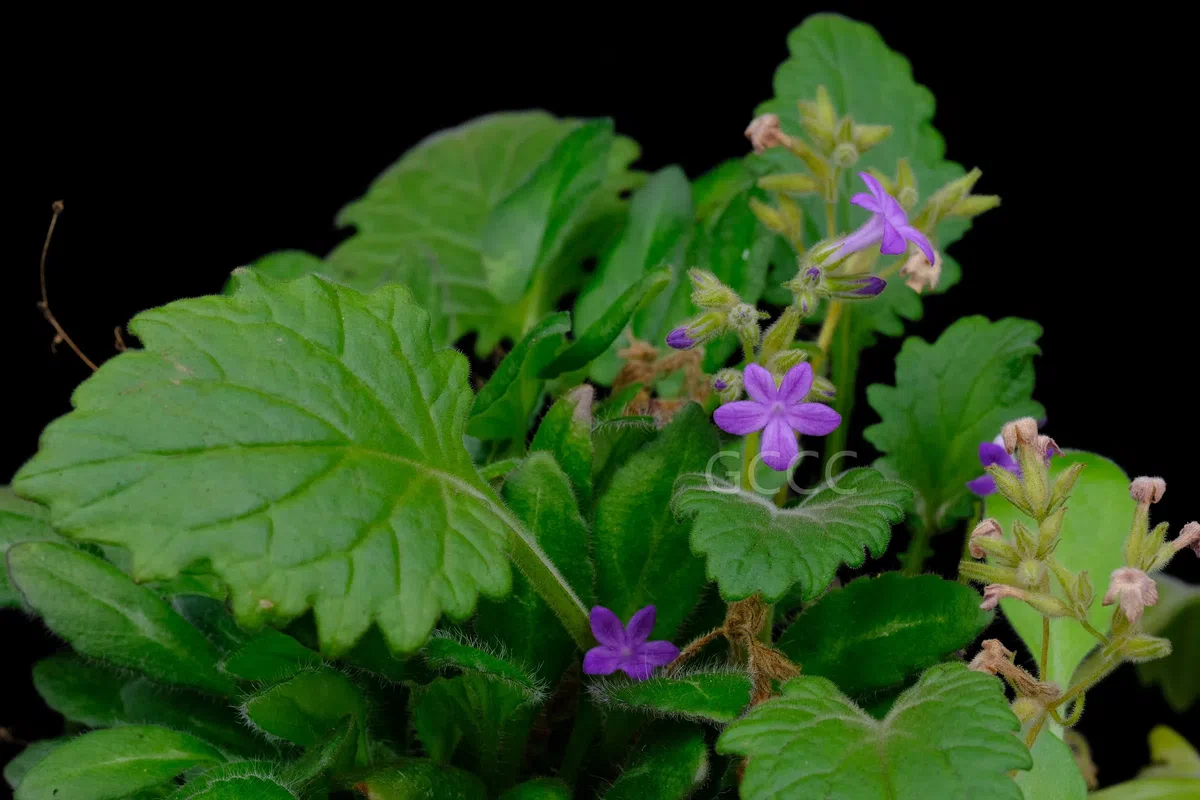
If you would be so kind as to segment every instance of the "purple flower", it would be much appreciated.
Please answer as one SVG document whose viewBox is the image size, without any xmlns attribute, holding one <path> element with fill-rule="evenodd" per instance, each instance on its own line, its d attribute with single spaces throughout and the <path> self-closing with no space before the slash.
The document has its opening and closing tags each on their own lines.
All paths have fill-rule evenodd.
<svg viewBox="0 0 1200 800">
<path fill-rule="evenodd" d="M 688 336 L 687 331 L 685 327 L 680 327 L 671 331 L 666 338 L 666 342 L 671 348 L 679 350 L 685 350 L 690 349 L 695 346 L 696 342 Z"/>
<path fill-rule="evenodd" d="M 979 447 L 979 456 L 981 464 L 985 470 L 990 466 L 997 465 L 1019 478 L 1023 477 L 1023 473 L 1019 464 L 1015 457 L 1009 454 L 1002 443 L 1002 437 L 998 436 L 994 441 L 981 443 Z M 975 495 L 985 496 L 993 494 L 998 490 L 995 481 L 991 474 L 986 472 L 981 476 L 966 483 L 968 487 Z M 1053 454 L 1061 454 L 1056 445 L 1046 449 L 1045 460 L 1048 465 Z"/>
<path fill-rule="evenodd" d="M 811 365 L 804 361 L 788 370 L 778 388 L 770 372 L 758 364 L 749 364 L 744 371 L 745 388 L 751 400 L 728 403 L 719 407 L 713 415 L 717 425 L 728 434 L 743 435 L 762 430 L 761 454 L 765 463 L 776 471 L 786 471 L 799 454 L 795 432 L 812 435 L 827 435 L 839 426 L 841 418 L 837 412 L 823 404 L 803 402 L 814 381 Z"/>
<path fill-rule="evenodd" d="M 879 243 L 881 254 L 896 255 L 905 252 L 908 242 L 915 244 L 924 254 L 930 263 L 935 263 L 935 253 L 929 240 L 917 229 L 909 224 L 906 213 L 898 201 L 886 192 L 877 180 L 868 173 L 860 172 L 859 176 L 870 190 L 870 194 L 860 193 L 854 195 L 849 202 L 871 211 L 873 216 L 861 227 L 841 240 L 840 246 L 832 258 L 835 262 L 849 255 Z"/>
<path fill-rule="evenodd" d="M 593 634 L 600 644 L 586 652 L 582 670 L 588 675 L 609 675 L 619 669 L 637 681 L 648 679 L 655 668 L 668 664 L 679 655 L 679 649 L 667 640 L 646 641 L 654 628 L 656 616 L 655 606 L 651 605 L 643 608 L 633 615 L 627 626 L 623 626 L 619 618 L 609 609 L 599 606 L 593 607 L 590 614 L 590 623 Z"/>
</svg>

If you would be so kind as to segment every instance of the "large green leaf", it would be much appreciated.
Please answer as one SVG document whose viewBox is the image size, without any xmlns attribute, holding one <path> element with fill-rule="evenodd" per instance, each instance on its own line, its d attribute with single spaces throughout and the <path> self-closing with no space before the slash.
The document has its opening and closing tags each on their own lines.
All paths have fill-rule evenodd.
<svg viewBox="0 0 1200 800">
<path fill-rule="evenodd" d="M 1188 584 L 1165 573 L 1159 573 L 1154 575 L 1160 600 L 1155 606 L 1147 608 L 1142 621 L 1146 632 L 1170 639 L 1173 649 L 1168 657 L 1138 664 L 1137 669 L 1140 680 L 1145 684 L 1160 684 L 1164 698 L 1173 710 L 1180 714 L 1187 712 L 1200 698 L 1200 670 L 1196 669 L 1200 661 L 1200 586 Z"/>
<path fill-rule="evenodd" d="M 30 743 L 4 766 L 3 775 L 10 788 L 15 789 L 30 769 L 56 749 L 72 739 L 65 737 L 56 739 L 34 741 Z"/>
<path fill-rule="evenodd" d="M 659 800 L 685 800 L 707 779 L 709 768 L 708 752 L 702 732 L 697 726 L 684 723 L 664 721 L 645 731 L 638 749 L 632 756 L 630 763 L 603 796 L 604 800 L 642 800 L 647 797 Z"/>
<path fill-rule="evenodd" d="M 296 796 L 282 779 L 277 777 L 274 765 L 268 762 L 252 761 L 240 761 L 211 768 L 196 776 L 169 796 L 166 800 L 290 800 L 295 800 Z"/>
<path fill-rule="evenodd" d="M 1035 323 L 1010 317 L 992 323 L 977 315 L 955 321 L 932 345 L 916 337 L 906 340 L 896 361 L 895 387 L 874 384 L 867 389 L 868 400 L 882 421 L 866 429 L 863 436 L 885 455 L 878 463 L 880 470 L 908 483 L 915 491 L 916 520 L 930 532 L 944 531 L 971 512 L 967 482 L 984 474 L 978 455 L 979 444 L 992 441 L 1006 422 L 1025 416 L 1041 417 L 1044 408 L 1031 399 L 1034 383 L 1033 356 L 1040 352 L 1036 343 L 1043 329 Z"/>
<path fill-rule="evenodd" d="M 1022 792 L 1024 800 L 1084 800 L 1087 796 L 1087 787 L 1071 750 L 1066 743 L 1051 731 L 1046 730 L 1039 735 L 1032 749 L 1033 766 L 1030 770 L 1018 772 L 1015 779 Z"/>
<path fill-rule="evenodd" d="M 728 670 L 700 670 L 691 673 L 674 676 L 659 675 L 643 681 L 632 681 L 621 677 L 598 680 L 589 685 L 589 692 L 598 703 L 614 705 L 659 716 L 709 721 L 722 724 L 732 722 L 750 702 L 751 682 L 744 672 Z"/>
<path fill-rule="evenodd" d="M 44 507 L 17 497 L 8 486 L 0 486 L 0 607 L 19 607 L 21 600 L 19 592 L 12 587 L 8 575 L 8 570 L 2 565 L 10 546 L 27 541 L 62 541 L 49 524 L 49 513 Z"/>
<path fill-rule="evenodd" d="M 331 668 L 306 670 L 286 680 L 264 688 L 248 696 L 242 705 L 242 714 L 249 723 L 268 734 L 305 747 L 318 746 L 348 714 L 357 720 L 359 734 L 358 757 L 365 760 L 367 751 L 366 719 L 367 701 L 361 689 L 342 673 Z"/>
<path fill-rule="evenodd" d="M 682 260 L 692 221 L 691 190 L 683 170 L 673 166 L 654 173 L 643 187 L 632 196 L 627 224 L 616 244 L 606 251 L 591 279 L 576 301 L 574 310 L 576 336 L 597 323 L 617 305 L 620 298 L 648 274 L 662 266 L 675 266 L 673 281 L 683 279 Z M 619 342 L 609 347 L 589 368 L 589 376 L 600 384 L 610 384 L 621 366 L 616 351 L 622 346 Z M 659 296 L 637 315 L 632 325 L 636 333 L 647 334 L 647 323 L 652 324 L 656 333 L 661 322 L 653 317 L 662 313 L 667 301 Z"/>
<path fill-rule="evenodd" d="M 567 477 L 548 453 L 536 451 L 510 475 L 503 489 L 504 500 L 515 515 L 526 524 L 564 579 L 590 607 L 593 595 L 593 568 L 590 560 L 588 531 L 580 514 Z M 543 680 L 556 682 L 573 657 L 575 648 L 550 609 L 538 595 L 525 577 L 514 574 L 514 590 L 504 601 L 482 601 L 476 620 L 476 630 L 480 636 L 500 643 L 511 657 L 524 664 L 536 665 Z M 542 681 L 531 679 L 523 683 L 533 698 Z"/>
<path fill-rule="evenodd" d="M 494 653 L 478 643 L 463 640 L 447 635 L 437 635 L 430 639 L 422 652 L 426 661 L 432 669 L 440 671 L 450 670 L 476 674 L 509 686 L 524 695 L 529 702 L 540 703 L 546 698 L 546 683 L 527 667 L 507 657 L 507 653 Z"/>
<path fill-rule="evenodd" d="M 466 358 L 451 350 L 434 351 L 427 333 L 428 319 L 403 288 L 392 286 L 367 295 L 311 277 L 280 285 L 243 272 L 236 295 L 185 300 L 140 315 L 129 325 L 146 347 L 118 355 L 78 389 L 73 399 L 77 410 L 47 427 L 39 454 L 18 473 L 17 490 L 48 502 L 57 528 L 78 537 L 128 546 L 137 579 L 172 576 L 191 563 L 205 562 L 231 585 L 233 610 L 245 626 L 294 618 L 313 607 L 323 650 L 334 655 L 347 651 L 375 619 L 396 651 L 411 652 L 423 643 L 441 613 L 462 619 L 473 610 L 478 593 L 501 596 L 511 588 L 505 545 L 523 568 L 548 568 L 534 542 L 479 477 L 463 444 L 463 429 L 471 402 Z M 563 586 L 549 594 L 561 616 L 584 628 L 584 610 Z"/>
<path fill-rule="evenodd" d="M 680 516 L 695 516 L 691 534 L 692 548 L 707 557 L 708 576 L 719 584 L 723 598 L 736 601 L 760 592 L 769 603 L 781 598 L 797 581 L 804 587 L 804 600 L 812 600 L 826 588 L 841 565 L 861 566 L 867 551 L 874 557 L 882 555 L 890 538 L 890 525 L 901 520 L 912 493 L 904 484 L 886 478 L 871 468 L 856 468 L 843 473 L 793 507 L 780 509 L 767 497 L 741 490 L 719 479 L 701 474 L 686 475 L 678 481 L 673 505 Z"/>
<path fill-rule="evenodd" d="M 1124 782 L 1089 795 L 1091 800 L 1200 800 L 1200 756 L 1195 747 L 1177 732 L 1163 725 L 1159 725 L 1152 729 L 1148 737 L 1151 761 L 1151 765 L 1142 769 L 1134 780 Z"/>
<path fill-rule="evenodd" d="M 488 795 L 485 787 L 478 778 L 466 771 L 425 759 L 405 758 L 398 763 L 364 773 L 346 780 L 349 788 L 371 800 L 424 800 L 431 797 L 440 800 L 486 800 Z"/>
<path fill-rule="evenodd" d="M 434 314 L 435 345 L 445 345 L 477 330 L 476 352 L 483 356 L 505 338 L 517 339 L 572 286 L 562 278 L 562 269 L 550 268 L 538 294 L 519 304 L 500 303 L 489 288 L 483 260 L 484 233 L 495 210 L 518 191 L 581 123 L 573 120 L 559 120 L 541 112 L 490 114 L 426 138 L 380 175 L 363 197 L 345 207 L 338 216 L 339 226 L 353 226 L 357 232 L 329 254 L 326 272 L 335 279 L 366 291 L 393 280 L 410 286 L 422 306 Z M 637 148 L 629 140 L 617 138 L 610 151 L 608 175 L 622 186 L 625 166 L 637 156 Z M 612 217 L 605 227 L 615 227 L 613 185 L 593 197 L 584 222 Z"/>
<path fill-rule="evenodd" d="M 1031 756 L 1014 733 L 1020 724 L 1005 700 L 1001 683 L 991 676 L 971 671 L 961 664 L 942 664 L 929 669 L 915 685 L 902 694 L 884 720 L 877 720 L 863 712 L 828 679 L 802 675 L 785 683 L 782 696 L 763 703 L 725 730 L 717 743 L 717 751 L 749 757 L 741 787 L 741 796 L 747 800 L 781 797 L 854 797 L 863 800 L 898 800 L 917 796 L 967 800 L 979 797 L 1020 799 L 1022 793 L 1006 772 L 1031 767 Z"/>
<path fill-rule="evenodd" d="M 593 534 L 593 551 L 596 569 L 597 603 L 613 610 L 624 622 L 645 605 L 656 605 L 657 613 L 653 639 L 670 639 L 698 599 L 705 581 L 703 562 L 688 550 L 688 524 L 673 517 L 670 500 L 674 482 L 680 474 L 703 471 L 718 445 L 716 430 L 699 404 L 690 403 L 676 413 L 671 424 L 617 468 L 604 494 L 597 501 Z"/>
<path fill-rule="evenodd" d="M 190 735 L 154 726 L 127 726 L 88 733 L 54 749 L 26 773 L 15 793 L 15 800 L 67 800 L 71 798 L 87 798 L 91 800 L 125 797 L 143 789 L 155 786 L 193 767 L 221 763 L 223 759 L 220 753 Z"/>
<path fill-rule="evenodd" d="M 979 594 L 968 586 L 930 575 L 907 577 L 892 571 L 874 578 L 864 577 L 853 581 L 840 590 L 829 592 L 801 614 L 779 639 L 778 647 L 800 666 L 804 674 L 830 678 L 842 692 L 854 698 L 900 684 L 915 674 L 945 659 L 952 653 L 968 646 L 991 621 L 993 614 L 980 610 Z"/>
<path fill-rule="evenodd" d="M 12 547 L 8 555 L 8 564 L 14 583 L 50 629 L 71 644 L 80 654 L 139 671 L 164 682 L 189 686 L 227 696 L 237 691 L 234 683 L 216 670 L 217 652 L 208 640 L 148 588 L 136 585 L 120 570 L 97 557 L 67 545 L 50 542 L 29 542 Z"/>
<path fill-rule="evenodd" d="M 551 454 L 568 479 L 581 510 L 590 507 L 592 491 L 592 473 L 594 450 L 592 435 L 594 389 L 586 384 L 571 390 L 553 404 L 542 419 L 530 445 L 530 452 L 545 451 Z M 582 588 L 573 583 L 578 593 Z M 558 562 L 552 553 L 551 559 Z"/>
<path fill-rule="evenodd" d="M 171 690 L 140 676 L 127 681 L 120 691 L 125 723 L 163 726 L 175 730 L 185 730 L 231 757 L 266 756 L 277 754 L 274 746 L 258 736 L 242 722 L 235 708 L 225 699 L 188 691 Z"/>
<path fill-rule="evenodd" d="M 86 661 L 72 654 L 60 654 L 38 661 L 34 666 L 32 676 L 36 690 L 49 707 L 69 720 L 94 728 L 112 727 L 126 721 L 125 709 L 121 697 L 121 691 L 126 679 L 111 668 Z"/>
<path fill-rule="evenodd" d="M 1059 562 L 1072 571 L 1087 570 L 1097 593 L 1088 615 L 1089 622 L 1098 630 L 1107 631 L 1111 623 L 1111 609 L 1103 606 L 1099 600 L 1106 589 L 1111 572 L 1123 565 L 1123 543 L 1128 533 L 1134 507 L 1129 495 L 1129 479 L 1115 463 L 1089 452 L 1067 450 L 1062 457 L 1054 457 L 1050 472 L 1052 480 L 1073 462 L 1086 464 L 1073 489 L 1054 554 Z M 1048 670 L 1044 679 L 1067 686 L 1081 661 L 1098 642 L 1076 622 L 1068 618 L 1051 619 Z M 1040 652 L 1042 637 L 1042 616 L 1030 606 L 1012 599 L 1001 600 L 1000 608 L 1032 653 Z M 997 493 L 986 498 L 984 514 L 997 520 L 1012 542 L 1012 521 L 1019 519 L 1033 531 L 1038 525 Z"/>
</svg>

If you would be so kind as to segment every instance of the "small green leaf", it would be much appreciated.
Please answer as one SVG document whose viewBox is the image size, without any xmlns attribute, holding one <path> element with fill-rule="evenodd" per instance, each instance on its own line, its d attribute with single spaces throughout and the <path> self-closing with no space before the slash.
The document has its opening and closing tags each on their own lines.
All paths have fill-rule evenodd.
<svg viewBox="0 0 1200 800">
<path fill-rule="evenodd" d="M 591 502 L 593 454 L 592 432 L 594 389 L 586 384 L 570 391 L 553 404 L 541 421 L 530 445 L 530 452 L 545 451 L 550 453 L 566 475 L 575 494 L 581 509 L 589 508 Z"/>
<path fill-rule="evenodd" d="M 112 669 L 102 665 L 87 662 L 72 654 L 59 654 L 37 662 L 33 669 L 33 683 L 39 694 L 49 707 L 61 714 L 68 720 L 93 728 L 113 727 L 127 720 L 121 696 L 121 691 L 126 679 Z"/>
<path fill-rule="evenodd" d="M 1087 570 L 1096 590 L 1096 598 L 1089 611 L 1089 623 L 1102 632 L 1110 628 L 1112 611 L 1100 603 L 1112 571 L 1123 565 L 1123 543 L 1128 533 L 1135 505 L 1129 495 L 1129 479 L 1115 463 L 1089 452 L 1067 450 L 1061 457 L 1054 457 L 1050 469 L 1051 481 L 1073 462 L 1086 464 L 1072 491 L 1054 554 L 1056 559 L 1073 571 Z M 1047 675 L 1042 677 L 1063 686 L 1069 685 L 1078 665 L 1097 644 L 1097 640 L 1071 618 L 1052 619 Z M 1001 600 L 999 607 L 1032 653 L 1040 652 L 1043 616 L 1030 606 L 1012 599 Z M 1018 519 L 1033 531 L 1038 525 L 998 494 L 986 497 L 984 516 L 997 519 L 1011 543 L 1013 522 Z"/>
<path fill-rule="evenodd" d="M 369 800 L 425 800 L 430 797 L 439 800 L 487 800 L 487 790 L 477 777 L 464 770 L 425 759 L 405 758 L 398 763 L 384 768 L 366 772 L 348 779 L 346 785 Z"/>
<path fill-rule="evenodd" d="M 758 705 L 743 718 L 726 729 L 717 742 L 717 752 L 748 757 L 740 795 L 748 800 L 786 796 L 805 797 L 853 796 L 862 800 L 897 800 L 910 797 L 1021 799 L 1020 790 L 1007 774 L 1009 770 L 1030 768 L 1033 760 L 1014 732 L 1020 724 L 1006 702 L 1001 683 L 991 676 L 968 670 L 963 664 L 942 664 L 929 669 L 914 686 L 902 694 L 883 721 L 866 715 L 828 679 L 802 675 L 785 683 L 782 696 Z"/>
<path fill-rule="evenodd" d="M 529 669 L 506 658 L 504 654 L 498 655 L 489 652 L 482 644 L 459 640 L 444 634 L 432 637 L 422 652 L 426 661 L 432 669 L 437 671 L 452 670 L 474 673 L 488 679 L 500 682 L 523 694 L 530 703 L 541 703 L 546 697 L 546 683 Z"/>
<path fill-rule="evenodd" d="M 680 168 L 673 166 L 655 172 L 631 199 L 627 224 L 615 244 L 605 252 L 588 284 L 580 294 L 574 309 L 576 334 L 590 329 L 622 306 L 622 301 L 645 276 L 658 268 L 682 263 L 685 248 L 692 222 L 691 192 L 686 176 Z M 637 311 L 638 302 L 633 303 L 633 310 L 617 328 L 612 343 L 632 318 L 631 326 L 636 332 L 644 329 L 648 320 L 656 326 L 672 291 L 660 297 L 661 286 L 644 300 L 645 307 Z M 620 368 L 618 344 L 610 344 L 589 370 L 589 374 L 597 383 L 610 384 Z M 685 280 L 680 269 L 666 275 L 669 281 Z"/>
<path fill-rule="evenodd" d="M 17 788 L 14 800 L 67 800 L 74 797 L 101 800 L 123 797 L 157 785 L 193 767 L 222 763 L 223 759 L 219 752 L 190 735 L 154 726 L 127 726 L 91 732 L 54 749 L 27 772 Z"/>
<path fill-rule="evenodd" d="M 353 767 L 358 744 L 358 723 L 353 715 L 347 715 L 334 727 L 320 743 L 310 749 L 299 759 L 286 766 L 281 775 L 282 782 L 308 795 L 315 790 L 328 790 L 330 776 L 344 772 Z"/>
<path fill-rule="evenodd" d="M 1146 632 L 1169 639 L 1173 647 L 1172 654 L 1165 658 L 1137 664 L 1139 678 L 1143 684 L 1160 684 L 1166 702 L 1176 713 L 1185 714 L 1200 698 L 1200 671 L 1195 666 L 1200 663 L 1200 586 L 1188 584 L 1166 573 L 1154 574 L 1160 601 L 1154 606 L 1148 607 L 1143 617 L 1143 626 Z"/>
<path fill-rule="evenodd" d="M 225 602 L 221 600 L 202 595 L 190 594 L 182 594 L 171 598 L 171 606 L 188 622 L 202 633 L 222 654 L 226 654 L 240 647 L 256 635 L 239 627 Z"/>
<path fill-rule="evenodd" d="M 130 680 L 121 691 L 125 722 L 135 724 L 149 724 L 187 731 L 232 757 L 241 757 L 273 754 L 273 747 L 255 735 L 239 718 L 236 710 L 225 700 L 188 691 L 172 691 L 143 677 Z"/>
<path fill-rule="evenodd" d="M 54 750 L 69 742 L 70 738 L 65 737 L 56 739 L 34 741 L 29 744 L 3 767 L 3 775 L 10 788 L 15 789 L 30 769 L 46 757 Z"/>
<path fill-rule="evenodd" d="M 593 596 L 593 570 L 588 547 L 588 532 L 571 493 L 567 477 L 547 452 L 532 454 L 510 477 L 503 490 L 503 497 L 514 514 L 526 524 L 565 580 L 589 607 Z M 476 631 L 482 636 L 499 641 L 513 658 L 525 664 L 536 665 L 541 676 L 547 681 L 557 681 L 572 659 L 576 648 L 551 611 L 523 575 L 514 575 L 514 589 L 509 597 L 499 602 L 483 601 L 476 619 Z M 538 678 L 531 687 L 544 682 Z"/>
<path fill-rule="evenodd" d="M 701 729 L 691 724 L 664 721 L 645 731 L 638 749 L 630 759 L 630 763 L 603 796 L 604 800 L 642 800 L 649 797 L 658 800 L 685 800 L 708 778 L 709 766 L 708 750 Z"/>
<path fill-rule="evenodd" d="M 1015 779 L 1023 794 L 1024 800 L 1084 800 L 1088 797 L 1087 786 L 1070 749 L 1065 742 L 1048 729 L 1039 735 L 1032 748 L 1033 766 L 1030 770 L 1018 772 Z"/>
<path fill-rule="evenodd" d="M 726 724 L 737 718 L 750 702 L 751 682 L 745 673 L 731 670 L 715 671 L 700 671 L 674 676 L 659 675 L 640 682 L 618 678 L 600 679 L 589 685 L 589 691 L 598 703 L 615 705 L 628 709 L 660 716 Z"/>
<path fill-rule="evenodd" d="M 539 371 L 552 360 L 565 341 L 564 334 L 570 330 L 570 316 L 566 311 L 547 316 L 535 325 L 505 357 L 487 383 L 477 395 L 467 427 L 468 434 L 483 440 L 506 439 L 524 439 L 531 417 L 541 404 L 545 381 L 538 376 Z"/>
<path fill-rule="evenodd" d="M 10 546 L 27 541 L 64 541 L 54 531 L 49 522 L 49 511 L 42 506 L 17 497 L 8 486 L 0 486 L 0 608 L 21 606 L 20 593 L 11 585 L 4 560 Z"/>
<path fill-rule="evenodd" d="M 650 417 L 633 417 L 618 416 L 597 421 L 593 428 L 592 438 L 594 450 L 592 474 L 593 500 L 605 493 L 615 473 L 639 450 L 658 435 L 658 430 L 654 419 Z"/>
<path fill-rule="evenodd" d="M 220 667 L 224 672 L 242 680 L 272 682 L 283 680 L 307 668 L 317 667 L 321 664 L 320 656 L 302 645 L 290 636 L 270 628 L 265 628 L 221 660 Z"/>
<path fill-rule="evenodd" d="M 296 795 L 287 788 L 286 782 L 274 775 L 275 765 L 269 762 L 255 761 L 242 761 L 214 767 L 198 775 L 170 795 L 166 800 L 295 800 Z"/>
<path fill-rule="evenodd" d="M 503 478 L 510 472 L 518 466 L 520 462 L 520 458 L 506 458 L 481 466 L 479 470 L 480 477 L 484 480 L 489 482 Z"/>
<path fill-rule="evenodd" d="M 592 543 L 597 577 L 597 603 L 610 609 L 625 622 L 642 607 L 653 604 L 657 609 L 657 620 L 652 639 L 670 639 L 697 600 L 705 582 L 703 562 L 689 550 L 687 523 L 676 520 L 671 511 L 671 490 L 676 477 L 686 472 L 702 472 L 718 445 L 716 429 L 700 406 L 691 402 L 677 412 L 672 422 L 656 437 L 617 467 L 604 494 L 597 501 Z"/>
<path fill-rule="evenodd" d="M 479 476 L 463 444 L 463 430 L 472 400 L 466 358 L 451 350 L 434 351 L 428 332 L 428 317 L 395 285 L 367 296 L 311 277 L 287 283 L 270 283 L 244 271 L 235 296 L 187 299 L 139 315 L 130 325 L 147 349 L 127 351 L 111 359 L 73 395 L 77 410 L 49 425 L 39 452 L 18 474 L 18 490 L 47 501 L 57 528 L 74 536 L 128 546 L 136 579 L 169 577 L 202 561 L 231 585 L 231 602 L 239 622 L 251 629 L 270 621 L 289 621 L 313 607 L 324 654 L 344 654 L 375 620 L 397 652 L 418 650 L 443 612 L 458 620 L 472 613 L 478 595 L 503 596 L 511 587 L 507 550 L 525 568 L 548 569 L 535 545 Z M 541 586 L 578 639 L 585 638 L 586 612 L 564 587 Z"/>
<path fill-rule="evenodd" d="M 645 275 L 636 283 L 619 296 L 616 301 L 565 350 L 538 373 L 544 378 L 555 378 L 564 373 L 582 369 L 608 350 L 625 329 L 628 322 L 637 310 L 659 294 L 671 280 L 671 273 L 667 270 L 659 270 Z"/>
<path fill-rule="evenodd" d="M 560 780 L 548 778 L 537 778 L 525 782 L 511 788 L 503 793 L 497 800 L 571 800 L 572 796 L 571 789 Z"/>
<path fill-rule="evenodd" d="M 11 547 L 7 562 L 14 582 L 51 630 L 70 643 L 79 654 L 139 671 L 164 682 L 190 686 L 225 696 L 236 692 L 235 684 L 216 670 L 217 652 L 209 641 L 149 589 L 134 584 L 126 574 L 99 558 L 66 545 L 50 542 L 31 542 Z"/>
<path fill-rule="evenodd" d="M 841 564 L 858 568 L 865 559 L 864 547 L 874 558 L 883 554 L 890 536 L 890 525 L 901 520 L 912 495 L 910 488 L 869 468 L 856 468 L 843 473 L 793 507 L 780 509 L 767 497 L 740 490 L 718 479 L 695 474 L 682 477 L 677 484 L 674 505 L 681 516 L 696 516 L 691 535 L 692 548 L 708 557 L 708 576 L 717 581 L 726 600 L 740 600 L 760 591 L 769 603 L 779 599 L 797 582 L 803 584 L 805 601 L 817 597 L 829 584 Z"/>
<path fill-rule="evenodd" d="M 979 594 L 968 586 L 931 575 L 908 577 L 892 571 L 873 578 L 865 576 L 829 593 L 804 611 L 779 639 L 778 647 L 800 666 L 804 674 L 829 678 L 847 695 L 854 698 L 894 686 L 969 645 L 992 620 L 993 614 L 981 610 Z"/>
<path fill-rule="evenodd" d="M 359 723 L 359 759 L 366 758 L 367 742 L 365 725 L 366 702 L 362 692 L 348 677 L 333 669 L 323 668 L 301 672 L 287 680 L 261 690 L 249 696 L 242 707 L 243 716 L 260 730 L 298 745 L 309 747 L 319 745 L 347 714 L 352 715 Z"/>
<path fill-rule="evenodd" d="M 377 627 L 373 626 L 354 647 L 339 659 L 341 661 L 387 682 L 400 683 L 407 681 L 415 681 L 426 682 L 430 677 L 420 659 L 416 657 L 405 658 L 393 653 Z"/>
<path fill-rule="evenodd" d="M 915 491 L 916 518 L 931 534 L 948 529 L 972 512 L 967 482 L 984 474 L 979 457 L 979 444 L 992 441 L 1006 422 L 1025 416 L 1041 417 L 1044 408 L 1031 399 L 1034 383 L 1033 357 L 1040 352 L 1036 343 L 1043 329 L 1035 323 L 1010 317 L 993 323 L 978 315 L 957 320 L 931 345 L 915 336 L 906 340 L 896 361 L 895 387 L 874 384 L 867 389 L 868 401 L 883 420 L 865 430 L 865 438 L 886 455 L 876 464 L 881 471 L 908 483 Z"/>
</svg>

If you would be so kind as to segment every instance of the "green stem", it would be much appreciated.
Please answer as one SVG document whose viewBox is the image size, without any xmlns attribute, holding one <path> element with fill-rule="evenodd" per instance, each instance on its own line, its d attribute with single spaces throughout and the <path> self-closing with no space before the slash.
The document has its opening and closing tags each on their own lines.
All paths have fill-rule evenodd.
<svg viewBox="0 0 1200 800">
<path fill-rule="evenodd" d="M 1121 660 L 1110 660 L 1105 663 L 1091 675 L 1074 686 L 1053 703 L 1053 708 L 1058 708 L 1077 696 L 1081 695 L 1093 687 L 1097 683 L 1108 675 L 1120 665 Z"/>
<path fill-rule="evenodd" d="M 595 705 L 587 698 L 586 693 L 580 692 L 575 719 L 570 736 L 566 745 L 562 763 L 558 776 L 569 785 L 574 785 L 576 778 L 584 764 L 589 753 L 600 723 L 600 714 Z"/>
<path fill-rule="evenodd" d="M 830 377 L 838 390 L 832 407 L 841 414 L 842 422 L 825 440 L 826 464 L 832 455 L 845 451 L 851 412 L 853 408 L 855 397 L 855 384 L 858 356 L 858 352 L 852 345 L 852 308 L 846 304 L 842 309 L 833 339 L 832 356 L 830 363 Z"/>
<path fill-rule="evenodd" d="M 759 452 L 760 432 L 752 432 L 745 437 L 743 459 L 741 475 L 741 488 L 746 491 L 754 491 L 754 483 L 753 479 L 756 457 Z"/>
<path fill-rule="evenodd" d="M 779 488 L 774 496 L 773 500 L 776 507 L 783 508 L 787 502 L 789 494 L 789 483 L 785 481 L 783 485 Z"/>
<path fill-rule="evenodd" d="M 931 551 L 929 545 L 931 527 L 922 520 L 917 520 L 914 524 L 909 526 L 911 537 L 909 547 L 900 557 L 902 565 L 902 575 L 913 576 L 921 574 L 924 562 Z"/>
<path fill-rule="evenodd" d="M 1105 635 L 1090 624 L 1086 618 L 1078 620 L 1082 627 L 1091 634 L 1098 639 L 1103 646 L 1108 646 L 1111 642 Z"/>
<path fill-rule="evenodd" d="M 1050 622 L 1049 617 L 1043 616 L 1042 625 L 1042 635 L 1041 654 L 1039 664 L 1039 680 L 1047 680 L 1048 659 L 1050 635 Z"/>
</svg>

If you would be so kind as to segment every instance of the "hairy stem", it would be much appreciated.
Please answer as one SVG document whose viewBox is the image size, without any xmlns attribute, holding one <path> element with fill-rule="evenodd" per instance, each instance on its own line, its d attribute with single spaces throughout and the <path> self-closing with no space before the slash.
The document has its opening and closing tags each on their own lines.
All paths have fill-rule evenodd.
<svg viewBox="0 0 1200 800">
<path fill-rule="evenodd" d="M 785 481 L 783 485 L 776 492 L 773 499 L 774 503 L 777 507 L 782 508 L 786 505 L 789 494 L 789 483 Z"/>
<path fill-rule="evenodd" d="M 741 477 L 741 488 L 746 491 L 754 491 L 754 474 L 756 458 L 759 452 L 760 432 L 753 432 L 746 436 L 744 442 L 744 450 Z"/>
<path fill-rule="evenodd" d="M 851 323 L 852 312 L 849 306 L 844 306 L 836 325 L 836 336 L 833 336 L 832 353 L 830 364 L 830 377 L 838 390 L 832 407 L 842 416 L 842 423 L 825 439 L 826 462 L 835 454 L 843 452 L 846 445 L 850 418 L 855 398 L 855 383 L 858 358 L 858 351 L 853 347 Z"/>
<path fill-rule="evenodd" d="M 1074 698 L 1082 695 L 1118 667 L 1121 662 L 1118 658 L 1105 662 L 1093 673 L 1071 688 L 1052 704 L 1054 708 L 1060 707 Z"/>
<path fill-rule="evenodd" d="M 1043 713 L 1035 721 L 1032 725 L 1026 737 L 1025 743 L 1026 747 L 1032 749 L 1038 735 L 1048 719 L 1048 715 Z"/>
<path fill-rule="evenodd" d="M 1048 661 L 1050 634 L 1050 622 L 1049 617 L 1043 616 L 1042 625 L 1042 637 L 1041 652 L 1039 664 L 1039 680 L 1047 680 Z"/>
<path fill-rule="evenodd" d="M 915 524 L 909 526 L 911 533 L 910 543 L 906 551 L 899 556 L 902 564 L 902 575 L 913 576 L 921 574 L 924 562 L 931 552 L 929 544 L 931 527 L 923 521 L 918 520 Z"/>
<path fill-rule="evenodd" d="M 1094 627 L 1085 618 L 1078 620 L 1082 627 L 1099 641 L 1102 645 L 1106 646 L 1110 644 L 1110 640 L 1101 632 Z"/>
</svg>

